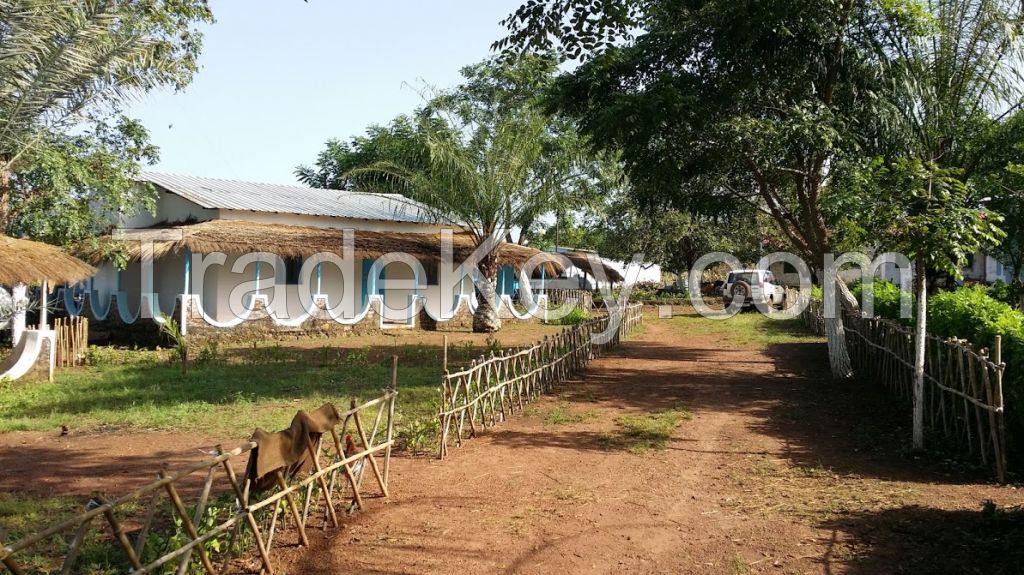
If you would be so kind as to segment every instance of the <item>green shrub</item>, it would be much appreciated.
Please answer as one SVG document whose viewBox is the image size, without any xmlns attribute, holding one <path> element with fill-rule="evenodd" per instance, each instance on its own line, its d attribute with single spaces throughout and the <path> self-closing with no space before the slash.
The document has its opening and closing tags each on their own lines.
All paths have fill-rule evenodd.
<svg viewBox="0 0 1024 575">
<path fill-rule="evenodd" d="M 189 341 L 179 325 L 172 317 L 166 314 L 162 314 L 160 328 L 161 333 L 170 341 L 173 357 L 179 361 L 181 367 L 182 373 L 187 373 L 189 357 Z"/>
<path fill-rule="evenodd" d="M 368 346 L 350 350 L 347 355 L 346 360 L 347 365 L 354 367 L 367 367 L 370 363 L 370 354 L 371 348 Z"/>
<path fill-rule="evenodd" d="M 974 286 L 961 288 L 952 292 L 940 292 L 929 299 L 928 332 L 945 338 L 954 336 L 966 339 L 980 347 L 991 347 L 997 334 L 1008 336 L 1012 334 L 1024 334 L 1024 316 L 1008 305 L 989 296 L 984 286 Z"/>
<path fill-rule="evenodd" d="M 570 326 L 576 326 L 588 321 L 592 318 L 589 313 L 579 308 L 574 308 L 570 313 L 560 318 L 547 322 L 551 325 Z"/>
<path fill-rule="evenodd" d="M 218 362 L 220 359 L 220 352 L 219 343 L 215 340 L 210 340 L 201 348 L 195 362 L 202 365 L 206 365 Z"/>
<path fill-rule="evenodd" d="M 928 330 L 931 334 L 942 337 L 957 337 L 966 339 L 978 348 L 994 346 L 996 334 L 1002 336 L 1003 361 L 1008 365 L 1004 381 L 1004 397 L 1007 431 L 1007 441 L 1011 466 L 1019 467 L 1024 458 L 1024 315 L 1003 302 L 995 300 L 987 293 L 988 289 L 982 286 L 963 287 L 955 292 L 940 292 L 929 299 Z"/>
<path fill-rule="evenodd" d="M 1018 296 L 1015 287 L 1000 280 L 998 280 L 988 287 L 988 295 L 996 300 L 1007 304 L 1013 307 L 1017 306 L 1019 302 Z"/>
<path fill-rule="evenodd" d="M 1002 335 L 1003 360 L 1008 365 L 1004 381 L 1004 396 L 1007 430 L 1007 442 L 1011 467 L 1021 468 L 1024 461 L 1024 314 L 991 294 L 1001 295 L 1004 290 L 1003 286 L 988 287 L 977 285 L 960 288 L 954 291 L 943 291 L 928 297 L 928 333 L 941 338 L 955 337 L 968 340 L 978 349 L 994 347 L 996 335 Z M 899 288 L 890 282 L 877 280 L 873 284 L 876 316 L 892 319 L 899 319 Z M 858 283 L 851 285 L 851 291 L 862 302 L 863 286 Z M 821 297 L 821 290 L 816 285 L 811 297 Z M 913 319 L 900 320 L 909 325 Z"/>
<path fill-rule="evenodd" d="M 84 356 L 87 365 L 95 367 L 101 367 L 119 365 L 156 365 L 162 361 L 163 355 L 160 351 L 143 350 L 91 345 L 86 350 Z"/>
<path fill-rule="evenodd" d="M 661 287 L 660 282 L 647 281 L 634 283 L 630 295 L 630 301 L 634 302 L 651 300 L 656 298 L 657 292 Z M 618 291 L 615 292 L 616 298 L 618 295 Z"/>
<path fill-rule="evenodd" d="M 900 317 L 900 307 L 901 289 L 895 284 L 885 280 L 875 279 L 867 291 L 864 285 L 860 280 L 850 285 L 851 292 L 862 306 L 864 301 L 863 297 L 865 291 L 872 294 L 874 299 L 874 313 L 875 317 L 904 321 L 910 321 L 911 317 L 904 319 Z"/>
<path fill-rule="evenodd" d="M 821 301 L 823 298 L 823 289 L 818 285 L 812 285 L 811 290 L 811 299 L 818 301 Z"/>
</svg>

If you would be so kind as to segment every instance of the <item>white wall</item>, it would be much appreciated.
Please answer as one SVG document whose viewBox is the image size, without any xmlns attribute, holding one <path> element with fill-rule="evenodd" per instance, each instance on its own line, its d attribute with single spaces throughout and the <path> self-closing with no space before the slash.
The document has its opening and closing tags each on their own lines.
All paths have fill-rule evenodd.
<svg viewBox="0 0 1024 575">
<path fill-rule="evenodd" d="M 118 226 L 126 228 L 146 228 L 162 223 L 179 223 L 191 220 L 200 221 L 205 221 L 218 218 L 218 210 L 212 209 L 206 209 L 182 197 L 158 188 L 158 193 L 156 204 L 156 213 L 152 214 L 140 207 L 139 212 L 133 215 L 121 217 Z"/>
</svg>

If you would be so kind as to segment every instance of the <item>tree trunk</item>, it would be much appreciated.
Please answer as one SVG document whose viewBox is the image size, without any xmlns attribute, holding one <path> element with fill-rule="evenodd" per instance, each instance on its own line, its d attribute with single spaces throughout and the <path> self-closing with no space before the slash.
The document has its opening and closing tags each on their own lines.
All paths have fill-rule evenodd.
<svg viewBox="0 0 1024 575">
<path fill-rule="evenodd" d="M 845 340 L 845 330 L 841 316 L 837 314 L 836 317 L 830 318 L 826 317 L 824 322 L 830 363 L 833 378 L 839 380 L 849 379 L 853 376 L 853 372 Z"/>
<path fill-rule="evenodd" d="M 0 233 L 7 234 L 11 224 L 10 204 L 11 200 L 10 195 L 10 186 L 11 172 L 9 168 L 9 164 L 0 159 Z"/>
<path fill-rule="evenodd" d="M 915 263 L 915 279 L 917 283 L 917 303 L 915 327 L 915 348 L 913 398 L 913 448 L 919 450 L 924 448 L 924 378 L 927 329 L 927 286 L 926 271 L 923 258 L 919 257 Z"/>
<path fill-rule="evenodd" d="M 834 379 L 841 380 L 849 379 L 854 375 L 846 343 L 845 330 L 842 318 L 842 309 L 850 309 L 855 310 L 857 306 L 856 301 L 849 289 L 837 274 L 835 280 L 836 292 L 835 297 L 839 300 L 841 305 L 835 307 L 835 317 L 826 317 L 824 321 L 830 365 L 832 373 Z M 823 273 L 821 277 L 828 279 L 828 274 Z M 829 290 L 823 290 L 826 295 Z"/>
<path fill-rule="evenodd" d="M 474 282 L 477 298 L 477 308 L 473 317 L 473 333 L 494 333 L 501 329 L 502 323 L 498 314 L 497 301 L 496 279 L 498 266 L 494 256 L 488 258 L 479 265 L 481 276 Z"/>
</svg>

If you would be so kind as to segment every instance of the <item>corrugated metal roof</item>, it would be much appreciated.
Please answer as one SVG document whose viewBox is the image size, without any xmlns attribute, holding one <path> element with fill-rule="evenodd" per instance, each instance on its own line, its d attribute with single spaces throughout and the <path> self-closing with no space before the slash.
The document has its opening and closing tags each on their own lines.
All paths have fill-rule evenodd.
<svg viewBox="0 0 1024 575">
<path fill-rule="evenodd" d="M 284 185 L 249 182 L 148 172 L 140 174 L 140 180 L 150 182 L 199 205 L 203 208 L 293 214 L 401 222 L 428 223 L 433 221 L 425 207 L 397 194 L 382 194 L 319 189 L 295 185 Z"/>
</svg>

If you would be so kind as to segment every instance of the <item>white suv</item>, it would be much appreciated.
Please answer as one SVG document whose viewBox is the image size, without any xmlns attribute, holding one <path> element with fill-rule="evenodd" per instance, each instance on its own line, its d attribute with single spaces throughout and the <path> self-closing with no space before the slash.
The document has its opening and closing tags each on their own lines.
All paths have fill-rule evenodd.
<svg viewBox="0 0 1024 575">
<path fill-rule="evenodd" d="M 728 306 L 736 299 L 741 299 L 743 306 L 762 304 L 769 307 L 777 306 L 781 308 L 785 306 L 786 296 L 786 289 L 781 285 L 777 284 L 773 273 L 768 270 L 756 269 L 740 270 L 730 272 L 725 283 L 722 287 L 722 297 L 724 305 Z"/>
</svg>

